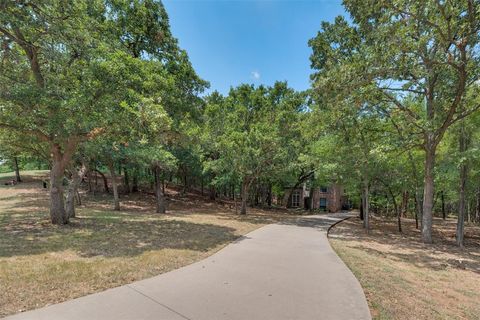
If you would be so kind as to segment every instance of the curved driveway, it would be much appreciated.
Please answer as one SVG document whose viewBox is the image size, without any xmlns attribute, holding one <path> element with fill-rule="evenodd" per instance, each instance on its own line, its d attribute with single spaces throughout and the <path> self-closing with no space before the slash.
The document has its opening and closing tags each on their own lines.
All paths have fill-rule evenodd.
<svg viewBox="0 0 480 320">
<path fill-rule="evenodd" d="M 175 319 L 208 320 L 225 319 L 234 320 L 333 319 L 371 319 L 364 293 L 357 280 L 331 248 L 328 242 L 326 232 L 331 224 L 346 217 L 346 213 L 300 218 L 295 222 L 267 225 L 248 234 L 206 259 L 190 265 L 155 277 L 44 308 L 16 315 L 7 319 L 43 319 L 47 320 L 66 319 L 71 320 L 82 319 Z"/>
</svg>

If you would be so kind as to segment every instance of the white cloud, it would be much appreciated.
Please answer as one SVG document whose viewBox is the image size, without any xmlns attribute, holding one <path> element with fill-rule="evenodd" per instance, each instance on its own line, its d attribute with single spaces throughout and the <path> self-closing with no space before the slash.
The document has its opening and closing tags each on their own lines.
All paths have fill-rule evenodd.
<svg viewBox="0 0 480 320">
<path fill-rule="evenodd" d="M 251 77 L 255 80 L 259 80 L 261 77 L 260 73 L 257 71 L 252 71 L 251 73 Z"/>
</svg>

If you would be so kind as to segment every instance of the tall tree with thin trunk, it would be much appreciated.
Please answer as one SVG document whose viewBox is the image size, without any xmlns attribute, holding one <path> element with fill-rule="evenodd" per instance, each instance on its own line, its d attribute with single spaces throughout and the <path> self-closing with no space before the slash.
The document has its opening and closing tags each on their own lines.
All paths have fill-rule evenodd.
<svg viewBox="0 0 480 320">
<path fill-rule="evenodd" d="M 118 189 L 118 185 L 117 176 L 115 171 L 115 167 L 113 161 L 112 161 L 108 163 L 109 172 L 112 185 L 113 194 L 114 202 L 114 210 L 120 210 L 120 203 Z"/>
<path fill-rule="evenodd" d="M 459 196 L 458 213 L 458 217 L 456 233 L 456 242 L 458 246 L 463 247 L 464 243 L 464 231 L 465 217 L 467 209 L 466 189 L 468 174 L 468 166 L 467 159 L 464 154 L 468 151 L 470 137 L 464 124 L 463 121 L 460 123 L 459 144 L 460 165 L 459 170 Z"/>
<path fill-rule="evenodd" d="M 309 42 L 314 51 L 311 58 L 313 68 L 317 71 L 313 75 L 314 89 L 341 96 L 356 96 L 359 103 L 373 102 L 371 112 L 376 112 L 377 101 L 389 103 L 388 113 L 405 124 L 401 128 L 410 135 L 416 136 L 420 147 L 424 150 L 424 186 L 422 224 L 422 238 L 425 243 L 432 243 L 432 233 L 435 173 L 437 148 L 449 127 L 479 109 L 480 103 L 470 105 L 464 109 L 460 107 L 467 92 L 478 89 L 475 83 L 479 78 L 480 26 L 479 3 L 473 0 L 457 1 L 409 1 L 345 0 L 344 4 L 351 17 L 352 24 L 340 16 L 332 23 L 322 23 L 322 29 L 316 37 Z"/>
</svg>

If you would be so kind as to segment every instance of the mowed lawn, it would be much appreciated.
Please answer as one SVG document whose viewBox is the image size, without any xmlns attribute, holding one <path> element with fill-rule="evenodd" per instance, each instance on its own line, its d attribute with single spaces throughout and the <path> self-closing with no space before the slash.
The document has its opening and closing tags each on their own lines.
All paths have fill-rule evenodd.
<svg viewBox="0 0 480 320">
<path fill-rule="evenodd" d="M 206 201 L 201 197 L 193 195 L 182 197 L 172 191 L 168 204 L 170 211 L 167 215 L 155 214 L 153 196 L 146 194 L 122 195 L 122 212 L 111 210 L 111 195 L 100 194 L 95 197 L 83 195 L 83 206 L 77 209 L 77 217 L 67 226 L 50 225 L 48 213 L 48 191 L 42 188 L 41 179 L 46 172 L 22 172 L 25 182 L 12 186 L 3 185 L 12 174 L 0 174 L 0 316 L 7 315 L 56 303 L 166 272 L 205 258 L 241 236 L 263 225 L 292 217 L 284 211 L 273 211 L 251 210 L 246 217 L 235 215 L 233 208 Z"/>
<path fill-rule="evenodd" d="M 330 231 L 329 239 L 334 249 L 358 278 L 366 294 L 372 314 L 375 319 L 480 319 L 480 227 L 471 225 L 466 228 L 465 248 L 461 249 L 455 246 L 455 230 L 456 222 L 453 218 L 446 221 L 434 219 L 434 245 L 424 245 L 420 240 L 420 232 L 416 230 L 414 220 L 404 220 L 404 234 L 398 234 L 395 221 L 373 218 L 370 235 L 366 235 L 358 218 L 353 218 L 339 224 Z"/>
</svg>

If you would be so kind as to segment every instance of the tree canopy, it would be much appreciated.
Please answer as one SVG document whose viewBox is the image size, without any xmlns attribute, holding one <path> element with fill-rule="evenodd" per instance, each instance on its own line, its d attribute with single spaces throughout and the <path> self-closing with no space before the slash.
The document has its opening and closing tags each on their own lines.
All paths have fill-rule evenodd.
<svg viewBox="0 0 480 320">
<path fill-rule="evenodd" d="M 342 185 L 352 206 L 360 209 L 367 233 L 371 215 L 395 216 L 401 233 L 403 217 L 415 218 L 424 242 L 431 243 L 433 217 L 451 214 L 458 218 L 457 241 L 462 246 L 464 220 L 480 220 L 480 186 L 478 182 L 478 148 L 480 96 L 480 5 L 475 1 L 373 1 L 344 0 L 344 6 L 350 18 L 339 16 L 332 22 L 322 22 L 320 31 L 308 43 L 311 48 L 311 89 L 297 92 L 285 82 L 262 85 L 241 84 L 225 94 L 214 91 L 204 92 L 210 85 L 198 75 L 170 29 L 168 14 L 160 0 L 48 1 L 3 1 L 0 6 L 0 155 L 5 164 L 18 172 L 16 180 L 21 181 L 20 168 L 41 167 L 50 169 L 50 221 L 55 224 L 66 224 L 74 215 L 75 193 L 88 181 L 90 193 L 98 192 L 91 184 L 93 175 L 103 177 L 104 192 L 113 192 L 113 208 L 120 211 L 123 193 L 138 192 L 155 195 L 157 213 L 167 212 L 169 199 L 167 187 L 176 186 L 181 194 L 208 191 L 209 200 L 240 202 L 240 214 L 246 214 L 248 206 L 274 207 L 287 206 L 295 189 L 313 190 L 324 185 Z"/>
</svg>

